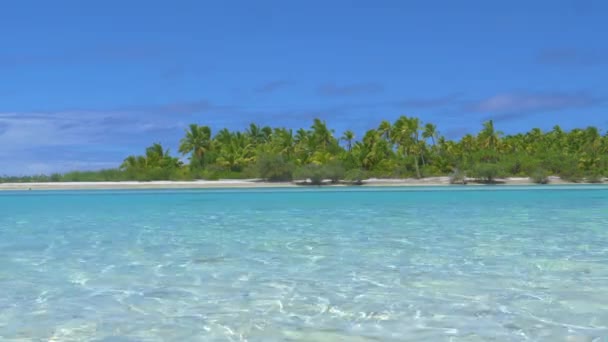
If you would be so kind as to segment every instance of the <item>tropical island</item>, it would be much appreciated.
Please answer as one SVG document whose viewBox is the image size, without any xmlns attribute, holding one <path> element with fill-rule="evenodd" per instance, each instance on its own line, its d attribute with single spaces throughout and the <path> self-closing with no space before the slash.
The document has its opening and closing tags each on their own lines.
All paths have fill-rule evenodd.
<svg viewBox="0 0 608 342">
<path fill-rule="evenodd" d="M 93 171 L 75 171 L 62 174 L 0 177 L 0 183 L 170 181 L 214 180 L 225 179 L 254 179 L 266 182 L 290 182 L 303 185 L 337 184 L 360 185 L 368 179 L 427 179 L 431 177 L 449 177 L 449 184 L 465 184 L 469 182 L 494 184 L 507 177 L 523 177 L 532 183 L 545 184 L 551 181 L 602 183 L 608 174 L 608 135 L 602 136 L 596 127 L 579 128 L 564 132 L 558 125 L 549 131 L 534 128 L 525 133 L 506 135 L 496 129 L 493 120 L 485 122 L 478 134 L 468 134 L 457 140 L 449 140 L 440 134 L 435 124 L 422 122 L 419 118 L 402 116 L 394 122 L 383 121 L 359 138 L 350 130 L 338 135 L 320 119 L 315 119 L 309 129 L 276 128 L 252 124 L 242 132 L 223 129 L 214 134 L 209 126 L 190 124 L 179 144 L 179 152 L 183 159 L 172 154 L 158 142 L 147 147 L 142 155 L 127 156 L 118 168 Z"/>
</svg>

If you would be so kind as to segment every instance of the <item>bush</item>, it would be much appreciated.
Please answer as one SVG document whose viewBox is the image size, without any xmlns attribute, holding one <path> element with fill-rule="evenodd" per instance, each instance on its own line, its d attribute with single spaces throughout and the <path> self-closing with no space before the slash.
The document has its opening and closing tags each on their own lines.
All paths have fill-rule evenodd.
<svg viewBox="0 0 608 342">
<path fill-rule="evenodd" d="M 342 164 L 338 161 L 333 161 L 325 165 L 321 166 L 322 174 L 323 177 L 331 180 L 333 184 L 337 184 L 340 180 L 344 178 L 346 172 Z"/>
<path fill-rule="evenodd" d="M 254 167 L 254 171 L 257 177 L 270 181 L 291 181 L 293 177 L 293 171 L 294 167 L 292 163 L 288 162 L 282 155 L 270 155 L 266 154 L 258 157 Z"/>
<path fill-rule="evenodd" d="M 361 185 L 366 177 L 366 172 L 361 169 L 352 169 L 345 173 L 345 175 L 344 179 L 351 184 Z"/>
<path fill-rule="evenodd" d="M 559 173 L 560 178 L 565 181 L 577 183 L 582 181 L 584 177 L 582 171 L 581 171 L 575 166 L 568 166 L 561 170 Z"/>
<path fill-rule="evenodd" d="M 382 175 L 378 178 L 417 178 L 417 175 L 415 165 L 415 157 L 411 156 L 399 160 L 396 162 L 391 163 L 387 160 L 385 163 L 384 160 L 377 165 L 382 165 L 385 171 L 386 176 Z M 420 165 L 420 170 L 422 174 L 422 165 Z"/>
<path fill-rule="evenodd" d="M 450 184 L 466 184 L 466 174 L 465 172 L 458 169 L 455 169 L 449 176 L 449 180 Z"/>
<path fill-rule="evenodd" d="M 294 173 L 294 178 L 301 180 L 309 180 L 311 185 L 322 185 L 323 181 L 325 177 L 323 168 L 321 165 L 313 164 L 309 164 L 304 166 L 297 169 Z"/>
<path fill-rule="evenodd" d="M 205 180 L 218 180 L 221 178 L 221 174 L 227 171 L 223 168 L 219 166 L 215 165 L 210 165 L 206 167 L 201 171 L 197 173 L 199 177 Z"/>
<path fill-rule="evenodd" d="M 546 170 L 542 169 L 538 169 L 533 172 L 529 176 L 532 182 L 538 184 L 545 184 L 549 183 L 549 174 Z"/>
<path fill-rule="evenodd" d="M 482 163 L 484 164 L 479 164 L 474 167 L 473 173 L 476 178 L 482 182 L 491 184 L 495 183 L 497 178 L 502 174 L 500 167 L 496 164 L 492 163 Z"/>
<path fill-rule="evenodd" d="M 333 161 L 325 165 L 311 164 L 306 165 L 295 170 L 294 174 L 294 178 L 300 180 L 309 180 L 311 185 L 321 185 L 325 179 L 331 180 L 332 184 L 336 184 L 345 177 L 345 169 L 339 161 Z"/>
<path fill-rule="evenodd" d="M 184 167 L 173 170 L 169 177 L 169 180 L 176 181 L 180 181 L 193 180 L 192 174 L 190 168 Z"/>
<path fill-rule="evenodd" d="M 345 169 L 349 170 L 359 168 L 361 167 L 361 162 L 351 153 L 349 153 L 340 157 L 340 160 Z"/>
<path fill-rule="evenodd" d="M 597 173 L 592 173 L 588 175 L 585 178 L 585 180 L 589 183 L 603 183 L 603 178 L 601 174 L 596 172 Z"/>
</svg>

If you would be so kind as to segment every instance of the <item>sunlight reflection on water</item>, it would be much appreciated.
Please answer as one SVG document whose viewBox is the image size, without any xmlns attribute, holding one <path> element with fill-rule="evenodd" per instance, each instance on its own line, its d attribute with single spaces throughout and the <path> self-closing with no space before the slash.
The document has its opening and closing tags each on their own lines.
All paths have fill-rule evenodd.
<svg viewBox="0 0 608 342">
<path fill-rule="evenodd" d="M 434 191 L 371 190 L 185 191 L 56 192 L 21 195 L 0 193 L 0 338 L 7 339 L 39 340 L 152 341 L 177 340 L 320 341 L 480 341 L 493 340 L 590 341 L 608 334 L 608 188 L 572 188 L 568 190 L 524 188 L 513 191 L 438 190 Z"/>
</svg>

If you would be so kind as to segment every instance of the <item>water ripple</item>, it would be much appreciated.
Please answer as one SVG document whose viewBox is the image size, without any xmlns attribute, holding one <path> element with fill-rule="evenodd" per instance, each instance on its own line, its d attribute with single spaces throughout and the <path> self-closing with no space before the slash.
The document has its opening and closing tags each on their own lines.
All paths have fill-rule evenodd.
<svg viewBox="0 0 608 342">
<path fill-rule="evenodd" d="M 0 334 L 1 340 L 190 341 L 589 341 L 608 337 L 608 213 L 608 190 L 589 189 L 545 191 L 535 189 L 511 191 L 300 191 L 252 192 L 184 191 L 167 194 L 136 192 L 55 194 L 0 196 Z"/>
</svg>

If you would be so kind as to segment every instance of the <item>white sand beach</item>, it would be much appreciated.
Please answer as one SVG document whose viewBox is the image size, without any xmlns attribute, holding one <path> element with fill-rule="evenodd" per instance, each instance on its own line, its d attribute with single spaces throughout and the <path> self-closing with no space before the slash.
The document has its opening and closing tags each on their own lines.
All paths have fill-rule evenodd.
<svg viewBox="0 0 608 342">
<path fill-rule="evenodd" d="M 0 183 L 0 190 L 83 190 L 106 189 L 194 189 L 217 188 L 266 188 L 289 187 L 301 187 L 295 182 L 267 182 L 256 179 L 245 179 L 241 180 L 227 179 L 213 181 L 205 180 L 183 181 L 153 181 L 145 182 L 133 181 L 111 182 L 66 182 L 28 183 Z M 460 186 L 450 184 L 449 177 L 431 177 L 419 179 L 410 178 L 406 179 L 382 179 L 372 178 L 363 181 L 363 186 Z M 498 185 L 535 185 L 530 179 L 525 177 L 510 177 L 512 178 L 497 179 Z M 561 178 L 553 176 L 549 178 L 549 185 L 554 185 L 575 184 L 559 179 Z M 467 183 L 472 186 L 477 184 L 471 179 Z M 331 185 L 334 186 L 345 186 L 343 185 Z"/>
</svg>

